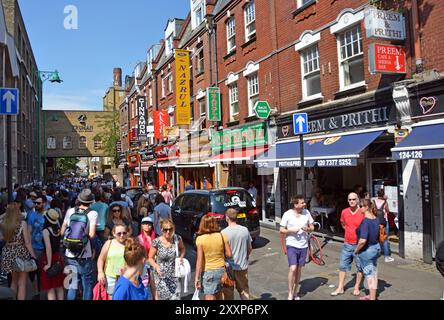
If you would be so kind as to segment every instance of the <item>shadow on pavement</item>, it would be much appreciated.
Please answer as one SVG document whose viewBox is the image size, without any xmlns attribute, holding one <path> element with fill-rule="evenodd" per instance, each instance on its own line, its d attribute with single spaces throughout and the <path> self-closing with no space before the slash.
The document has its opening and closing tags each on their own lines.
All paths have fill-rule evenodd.
<svg viewBox="0 0 444 320">
<path fill-rule="evenodd" d="M 264 247 L 270 242 L 269 240 L 260 236 L 261 237 L 256 238 L 252 245 L 253 249 L 256 249 Z"/>
<path fill-rule="evenodd" d="M 300 282 L 300 288 L 299 292 L 301 296 L 307 295 L 306 294 L 314 291 L 321 286 L 325 285 L 328 281 L 328 279 L 323 277 L 314 277 L 316 278 L 305 279 Z"/>
<path fill-rule="evenodd" d="M 272 297 L 274 296 L 270 293 L 262 293 L 260 297 L 256 300 L 279 300 L 275 297 Z"/>
</svg>

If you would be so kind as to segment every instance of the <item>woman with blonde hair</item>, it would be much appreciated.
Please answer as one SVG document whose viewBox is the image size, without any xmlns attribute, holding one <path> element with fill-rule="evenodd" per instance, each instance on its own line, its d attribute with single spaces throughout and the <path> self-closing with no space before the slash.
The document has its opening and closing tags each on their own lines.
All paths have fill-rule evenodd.
<svg viewBox="0 0 444 320">
<path fill-rule="evenodd" d="M 361 224 L 357 229 L 358 243 L 355 252 L 358 256 L 361 268 L 367 282 L 370 294 L 359 299 L 363 300 L 376 300 L 378 280 L 377 277 L 377 260 L 380 255 L 381 250 L 379 240 L 379 220 L 377 217 L 376 208 L 370 199 L 364 199 L 361 209 L 364 213 L 365 217 Z"/>
<path fill-rule="evenodd" d="M 225 259 L 231 257 L 232 255 L 231 249 L 227 239 L 225 237 L 220 231 L 220 229 L 216 219 L 212 216 L 206 214 L 201 219 L 198 232 L 197 231 L 198 236 L 196 240 L 197 254 L 195 280 L 195 288 L 201 289 L 205 296 L 205 300 L 222 300 L 222 287 L 220 282 L 225 270 Z"/>
<path fill-rule="evenodd" d="M 175 263 L 176 255 L 183 259 L 185 255 L 185 247 L 180 236 L 174 234 L 175 228 L 173 222 L 169 219 L 164 220 L 160 220 L 160 224 L 162 235 L 158 237 L 152 242 L 149 254 L 149 262 L 155 273 L 153 271 L 156 290 L 156 300 L 179 300 L 181 292 L 178 278 L 175 277 Z"/>
<path fill-rule="evenodd" d="M 146 250 L 135 238 L 127 238 L 124 243 L 124 259 L 126 264 L 126 268 L 124 272 L 117 281 L 113 296 L 113 300 L 151 300 L 150 290 L 143 285 L 141 275 L 142 275 L 146 259 Z"/>
<path fill-rule="evenodd" d="M 6 273 L 12 273 L 12 279 L 10 288 L 17 294 L 17 300 L 25 300 L 26 296 L 26 284 L 28 272 L 15 271 L 14 266 L 16 258 L 20 258 L 24 260 L 36 259 L 36 255 L 32 247 L 30 236 L 27 224 L 24 220 L 18 205 L 14 203 L 8 205 L 6 211 L 3 221 L 0 225 L 1 232 L 6 242 L 1 255 L 1 269 Z"/>
<path fill-rule="evenodd" d="M 113 294 L 118 276 L 120 276 L 125 266 L 124 253 L 125 245 L 128 235 L 127 227 L 123 224 L 115 224 L 112 231 L 113 239 L 107 240 L 102 249 L 99 257 L 97 261 L 98 277 L 98 282 L 106 286 L 107 292 L 111 299 Z"/>
</svg>

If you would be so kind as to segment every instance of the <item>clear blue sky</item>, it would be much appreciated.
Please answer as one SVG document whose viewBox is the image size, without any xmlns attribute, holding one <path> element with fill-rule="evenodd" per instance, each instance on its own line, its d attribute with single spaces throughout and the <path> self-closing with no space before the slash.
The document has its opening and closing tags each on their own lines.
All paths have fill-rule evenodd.
<svg viewBox="0 0 444 320">
<path fill-rule="evenodd" d="M 45 82 L 43 90 L 44 109 L 98 110 L 102 109 L 102 99 L 108 87 L 112 85 L 113 67 L 122 67 L 122 82 L 126 74 L 131 75 L 137 62 L 145 60 L 147 49 L 164 37 L 164 31 L 168 18 L 175 17 L 185 19 L 189 11 L 190 0 L 130 0 L 126 1 L 116 0 L 18 0 L 39 70 L 51 71 L 57 69 L 63 82 L 61 84 Z M 78 30 L 66 30 L 63 23 L 68 14 L 63 11 L 67 5 L 74 5 L 78 10 Z"/>
</svg>

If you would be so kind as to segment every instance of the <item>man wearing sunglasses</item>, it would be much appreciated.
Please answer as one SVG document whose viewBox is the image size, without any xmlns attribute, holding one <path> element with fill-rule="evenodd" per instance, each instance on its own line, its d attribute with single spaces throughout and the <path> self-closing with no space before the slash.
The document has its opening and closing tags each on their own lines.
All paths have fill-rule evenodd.
<svg viewBox="0 0 444 320">
<path fill-rule="evenodd" d="M 356 230 L 360 225 L 364 218 L 364 215 L 361 211 L 358 205 L 359 203 L 359 197 L 357 193 L 353 192 L 348 195 L 348 200 L 349 208 L 344 209 L 341 214 L 341 224 L 345 231 L 344 242 L 341 252 L 339 270 L 339 283 L 337 289 L 331 293 L 331 296 L 336 296 L 344 293 L 344 288 L 346 272 L 351 271 L 352 263 L 354 259 L 355 261 L 357 269 L 356 277 L 356 281 L 352 295 L 359 296 L 360 294 L 360 286 L 363 276 L 359 261 L 355 253 L 357 242 L 357 237 Z"/>
<path fill-rule="evenodd" d="M 39 261 L 45 249 L 43 241 L 43 229 L 45 222 L 44 216 L 47 199 L 43 194 L 39 196 L 35 197 L 34 206 L 35 204 L 34 211 L 30 212 L 27 216 L 27 221 L 30 234 L 31 238 L 32 246 L 36 255 L 37 261 Z M 39 270 L 29 273 L 31 282 L 33 282 L 34 288 L 37 293 L 34 297 L 34 299 L 39 299 L 40 278 L 40 274 Z M 36 276 L 37 276 L 37 280 L 35 281 Z"/>
</svg>

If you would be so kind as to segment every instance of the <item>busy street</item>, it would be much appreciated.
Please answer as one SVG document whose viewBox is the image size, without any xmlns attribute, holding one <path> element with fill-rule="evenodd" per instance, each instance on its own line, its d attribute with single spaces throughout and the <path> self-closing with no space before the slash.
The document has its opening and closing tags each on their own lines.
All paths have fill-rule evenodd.
<svg viewBox="0 0 444 320">
<path fill-rule="evenodd" d="M 0 0 L 0 300 L 37 301 L 172 301 L 174 316 L 208 316 L 214 313 L 258 316 L 270 314 L 273 302 L 289 304 L 299 301 L 444 300 L 444 42 L 438 40 L 443 32 L 444 1 L 388 0 L 329 1 L 311 0 L 224 0 L 108 1 Z"/>
</svg>

